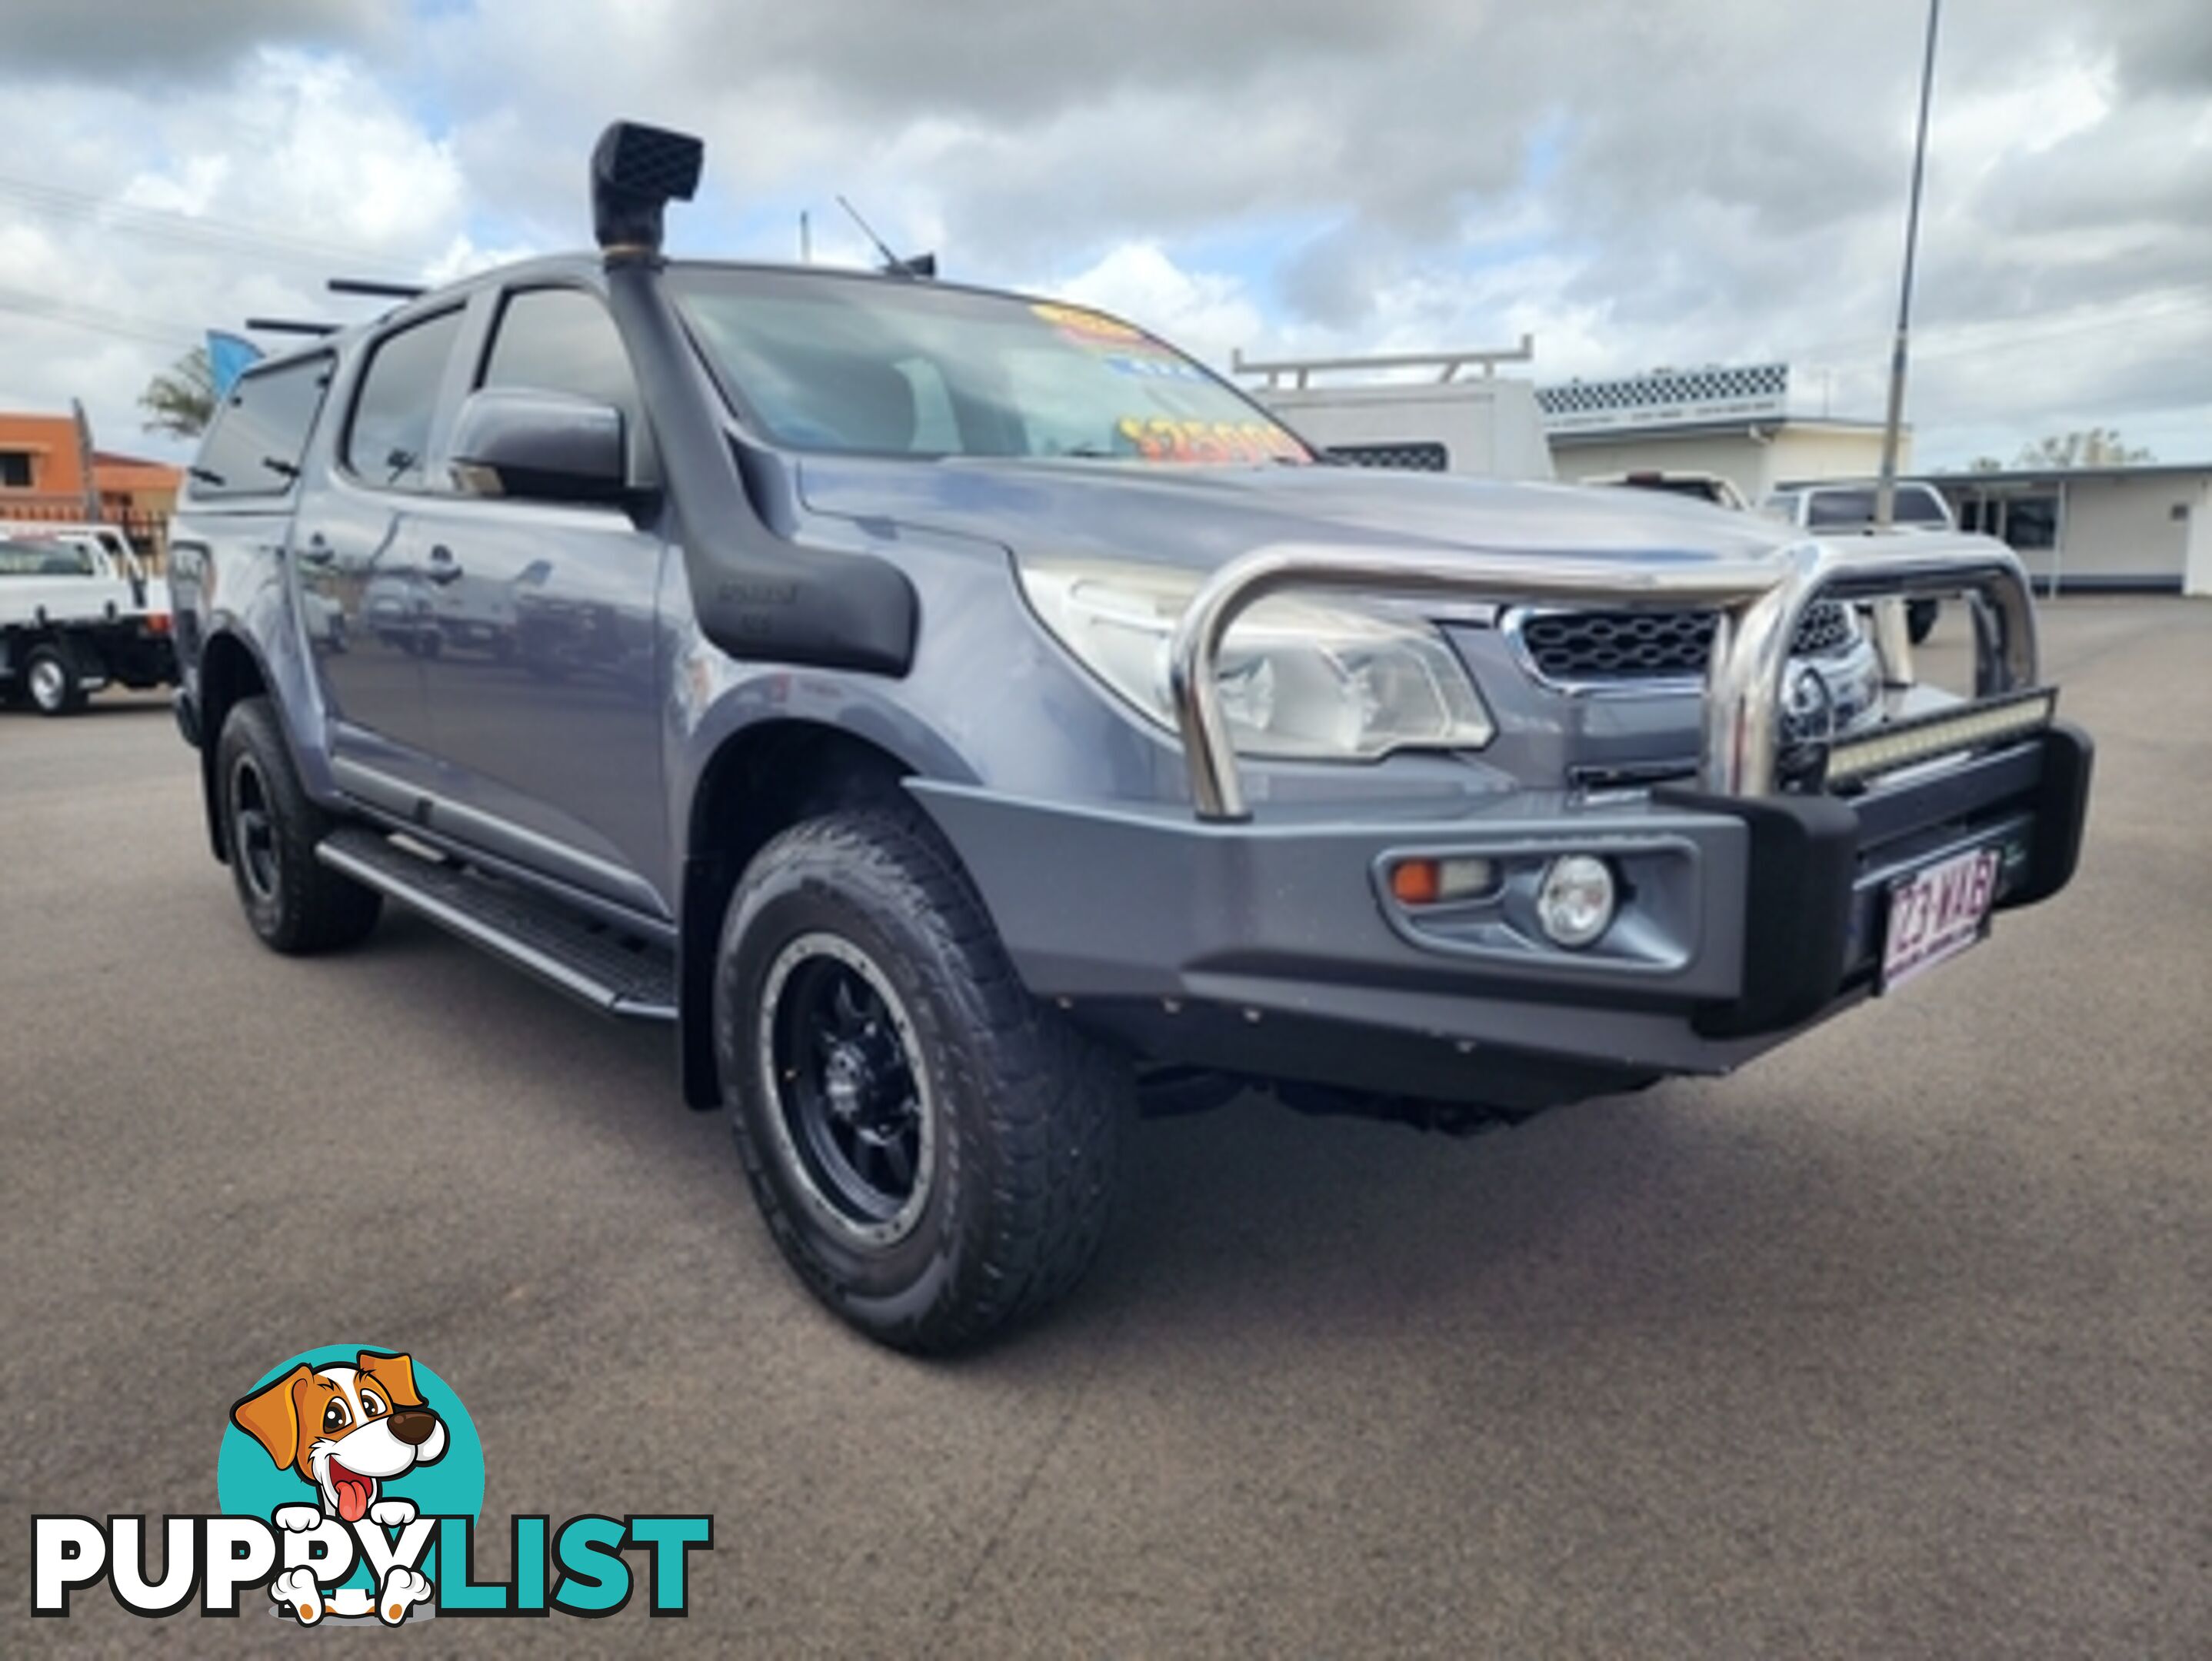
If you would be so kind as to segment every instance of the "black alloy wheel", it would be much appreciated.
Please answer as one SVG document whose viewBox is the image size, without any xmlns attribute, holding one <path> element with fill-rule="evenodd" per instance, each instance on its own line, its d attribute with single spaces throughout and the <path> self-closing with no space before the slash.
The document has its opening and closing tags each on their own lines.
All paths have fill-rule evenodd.
<svg viewBox="0 0 2212 1661">
<path fill-rule="evenodd" d="M 936 1142 L 926 1074 L 920 1066 L 912 1021 L 882 971 L 856 945 L 832 933 L 805 933 L 785 947 L 770 967 L 761 1003 L 758 1058 L 763 1078 L 775 1092 L 783 1151 L 829 1217 L 866 1246 L 889 1245 L 909 1233 L 928 1197 Z"/>
<path fill-rule="evenodd" d="M 315 855 L 316 844 L 339 822 L 310 799 L 301 784 L 276 710 L 264 695 L 242 699 L 225 715 L 216 744 L 214 774 L 224 845 L 240 906 L 255 934 L 272 949 L 292 955 L 331 950 L 355 944 L 372 931 L 380 910 L 380 894 L 325 864 Z"/>
<path fill-rule="evenodd" d="M 227 807 L 232 831 L 232 852 L 238 863 L 239 875 L 254 900 L 267 906 L 279 903 L 281 875 L 268 784 L 257 759 L 251 753 L 240 752 L 234 760 L 229 774 Z"/>
</svg>

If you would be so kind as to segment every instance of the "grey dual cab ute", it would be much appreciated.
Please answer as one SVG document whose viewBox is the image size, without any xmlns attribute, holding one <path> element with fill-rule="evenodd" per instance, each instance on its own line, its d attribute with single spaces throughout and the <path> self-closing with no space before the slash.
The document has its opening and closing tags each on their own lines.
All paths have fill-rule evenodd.
<svg viewBox="0 0 2212 1661">
<path fill-rule="evenodd" d="M 1993 542 L 1876 556 L 1692 501 L 1331 466 L 1226 384 L 1143 331 L 1088 309 L 891 275 L 665 260 L 661 209 L 696 184 L 696 141 L 623 124 L 592 157 L 598 256 L 536 260 L 427 294 L 250 373 L 210 431 L 173 530 L 180 724 L 200 756 L 210 837 L 259 937 L 292 954 L 354 944 L 393 900 L 615 1015 L 676 1023 L 686 1099 L 731 1109 L 742 1165 L 779 1247 L 824 1303 L 878 1340 L 921 1351 L 969 1343 L 1063 1294 L 1095 1252 L 1137 1097 L 1190 1106 L 1260 1083 L 1291 1101 L 1462 1127 L 1677 1075 L 1720 1073 L 1976 941 L 1993 912 L 2051 896 L 2075 869 L 2091 754 L 2039 681 L 2033 615 L 2020 567 Z M 1972 696 L 1915 685 L 1901 631 L 1869 626 L 1896 596 L 1965 596 L 1977 641 Z"/>
</svg>

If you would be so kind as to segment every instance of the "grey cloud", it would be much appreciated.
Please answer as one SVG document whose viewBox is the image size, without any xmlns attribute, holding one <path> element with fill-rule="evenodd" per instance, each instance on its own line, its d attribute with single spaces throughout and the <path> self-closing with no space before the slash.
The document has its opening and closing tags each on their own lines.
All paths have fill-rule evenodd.
<svg viewBox="0 0 2212 1661">
<path fill-rule="evenodd" d="M 2173 93 L 2201 96 L 2212 90 L 2212 24 L 2202 0 L 2130 0 L 2126 6 L 2109 8 L 2099 15 L 2099 23 L 2114 32 L 2124 90 L 2132 94 Z"/>
<path fill-rule="evenodd" d="M 117 70 L 115 29 L 78 22 L 82 8 L 33 0 L 3 73 L 131 79 L 143 66 L 278 39 L 351 39 L 410 106 L 452 112 L 445 138 L 467 182 L 469 222 L 544 244 L 583 239 L 582 161 L 592 131 L 617 113 L 688 125 L 709 136 L 708 191 L 724 214 L 681 215 L 675 238 L 757 208 L 853 192 L 895 242 L 939 236 L 951 270 L 1040 284 L 1080 271 L 1119 243 L 1144 239 L 1179 249 L 1304 236 L 1237 276 L 1277 310 L 1279 331 L 1318 348 L 1369 345 L 1383 330 L 1535 328 L 1543 372 L 1554 339 L 1581 369 L 1771 352 L 1855 364 L 1878 359 L 1893 304 L 1924 0 L 1788 7 L 1764 0 L 1604 0 L 1542 7 L 1492 0 L 1122 0 L 824 1 L 624 6 L 610 0 L 489 0 L 424 19 L 342 0 L 140 8 Z M 1948 8 L 1938 87 L 1939 120 L 2071 69 L 2112 90 L 2104 119 L 2054 144 L 1985 155 L 1939 146 L 1931 175 L 1921 302 L 1928 328 L 2105 306 L 2203 279 L 2212 155 L 2187 137 L 2212 112 L 2212 30 L 2201 0 L 2142 0 L 2094 9 L 2068 0 Z M 1932 401 L 1983 384 L 1965 358 L 1918 383 Z M 1516 246 L 1544 256 L 1518 293 L 1491 268 L 1516 271 Z"/>
<path fill-rule="evenodd" d="M 1385 264 L 1381 254 L 1353 224 L 1338 227 L 1314 239 L 1291 254 L 1277 271 L 1276 289 L 1296 318 L 1347 333 L 1372 316 L 1375 295 Z"/>
<path fill-rule="evenodd" d="M 390 9 L 375 0 L 133 0 L 125 4 L 92 4 L 84 0 L 10 0 L 4 27 L 5 56 L 0 78 L 21 80 L 42 74 L 97 80 L 189 76 L 261 45 L 345 45 L 361 42 L 380 30 Z"/>
<path fill-rule="evenodd" d="M 1989 182 L 1983 195 L 1985 222 L 2004 232 L 2033 234 L 2057 226 L 2082 230 L 2150 225 L 2204 230 L 2212 206 L 2212 142 L 2190 142 L 2184 137 L 2192 119 L 2205 119 L 2203 104 L 2193 110 L 2185 100 L 2160 97 L 2133 100 L 2115 109 L 2098 127 L 2071 136 L 2033 159 L 2032 165 L 2008 167 Z"/>
<path fill-rule="evenodd" d="M 682 52 L 687 62 L 742 77 L 758 67 L 811 75 L 823 96 L 878 119 L 952 113 L 1021 123 L 1123 89 L 1232 91 L 1291 64 L 1348 64 L 1467 35 L 1488 9 L 1468 0 L 1268 0 L 1261 4 L 1204 5 L 1188 0 L 1126 0 L 1109 5 L 1031 0 L 968 0 L 957 6 L 916 4 L 911 0 L 848 0 L 843 5 L 760 3 L 696 13 Z"/>
</svg>

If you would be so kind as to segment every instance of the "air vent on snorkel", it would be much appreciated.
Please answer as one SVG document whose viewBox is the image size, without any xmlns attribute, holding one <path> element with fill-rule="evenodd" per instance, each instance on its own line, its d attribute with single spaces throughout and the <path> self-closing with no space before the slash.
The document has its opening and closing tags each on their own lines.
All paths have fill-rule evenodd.
<svg viewBox="0 0 2212 1661">
<path fill-rule="evenodd" d="M 616 122 L 605 129 L 595 147 L 591 161 L 591 188 L 595 239 L 606 253 L 659 253 L 664 239 L 664 205 L 670 200 L 690 201 L 697 188 L 703 161 L 703 142 L 699 137 L 636 123 Z"/>
</svg>

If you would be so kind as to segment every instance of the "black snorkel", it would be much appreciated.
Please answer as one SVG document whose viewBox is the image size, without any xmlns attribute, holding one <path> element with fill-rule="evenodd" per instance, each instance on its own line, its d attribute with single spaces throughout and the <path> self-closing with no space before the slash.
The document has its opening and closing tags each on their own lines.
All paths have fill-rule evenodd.
<svg viewBox="0 0 2212 1661">
<path fill-rule="evenodd" d="M 610 307 L 638 379 L 687 566 L 695 611 L 702 633 L 724 652 L 742 658 L 902 676 L 911 664 L 918 602 L 905 573 L 880 558 L 801 545 L 777 535 L 763 519 L 744 487 L 719 398 L 664 288 L 662 246 L 665 203 L 693 197 L 701 174 L 704 143 L 694 136 L 626 121 L 607 127 L 592 151 L 591 184 L 595 238 L 604 255 Z"/>
</svg>

